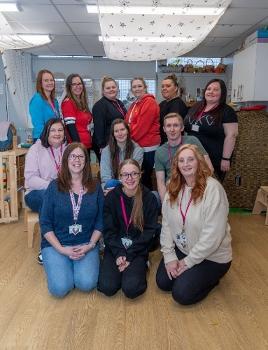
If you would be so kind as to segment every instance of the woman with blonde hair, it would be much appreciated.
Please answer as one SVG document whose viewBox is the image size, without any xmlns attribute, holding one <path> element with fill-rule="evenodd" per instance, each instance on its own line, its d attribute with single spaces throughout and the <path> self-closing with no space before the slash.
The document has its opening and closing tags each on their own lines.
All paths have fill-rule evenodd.
<svg viewBox="0 0 268 350">
<path fill-rule="evenodd" d="M 230 228 L 228 221 L 229 206 L 226 194 L 221 184 L 215 179 L 211 177 L 211 172 L 203 156 L 195 145 L 185 144 L 178 150 L 173 160 L 171 177 L 164 200 L 162 209 L 163 219 L 160 240 L 163 257 L 158 268 L 156 279 L 158 287 L 165 291 L 172 291 L 173 299 L 181 304 L 193 304 L 205 298 L 229 269 L 231 264 L 232 254 Z"/>
<path fill-rule="evenodd" d="M 160 110 L 154 95 L 147 93 L 147 86 L 143 77 L 134 77 L 131 82 L 131 90 L 136 99 L 132 104 L 129 109 L 126 116 L 126 121 L 129 125 L 132 139 L 144 150 L 144 155 L 142 167 L 143 172 L 142 177 L 142 183 L 152 191 L 152 177 L 154 165 L 154 158 L 156 150 L 160 144 L 160 127 L 159 116 Z"/>
<path fill-rule="evenodd" d="M 115 80 L 111 77 L 105 76 L 102 80 L 101 86 L 102 90 L 102 98 L 94 104 L 92 111 L 93 115 L 94 125 L 93 144 L 94 150 L 99 160 L 101 151 L 108 143 L 110 133 L 111 125 L 114 120 L 118 118 L 124 119 L 126 112 L 124 104 L 117 98 L 118 92 L 118 86 Z"/>
<path fill-rule="evenodd" d="M 121 287 L 124 294 L 129 298 L 134 298 L 144 293 L 147 287 L 146 275 L 149 250 L 150 245 L 157 232 L 158 225 L 157 224 L 158 210 L 156 201 L 154 195 L 140 183 L 141 175 L 141 171 L 138 161 L 127 159 L 120 164 L 119 171 L 119 177 L 122 183 L 113 190 L 109 192 L 105 198 L 104 209 L 104 229 L 103 233 L 105 245 L 104 256 L 101 267 L 98 285 L 98 290 L 108 296 L 113 296 Z"/>
</svg>

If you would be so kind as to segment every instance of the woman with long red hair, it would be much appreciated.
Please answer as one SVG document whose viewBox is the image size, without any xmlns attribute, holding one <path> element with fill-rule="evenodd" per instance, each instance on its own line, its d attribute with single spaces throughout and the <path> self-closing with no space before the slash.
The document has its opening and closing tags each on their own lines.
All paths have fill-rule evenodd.
<svg viewBox="0 0 268 350">
<path fill-rule="evenodd" d="M 229 206 L 226 194 L 221 184 L 215 179 L 211 177 L 212 174 L 203 156 L 195 145 L 185 144 L 178 150 L 173 160 L 171 177 L 164 200 L 162 210 L 163 218 L 160 242 L 163 256 L 157 271 L 156 281 L 159 288 L 166 291 L 172 291 L 173 299 L 181 304 L 193 304 L 205 298 L 229 269 L 231 264 L 232 254 L 230 228 L 228 221 Z"/>
</svg>

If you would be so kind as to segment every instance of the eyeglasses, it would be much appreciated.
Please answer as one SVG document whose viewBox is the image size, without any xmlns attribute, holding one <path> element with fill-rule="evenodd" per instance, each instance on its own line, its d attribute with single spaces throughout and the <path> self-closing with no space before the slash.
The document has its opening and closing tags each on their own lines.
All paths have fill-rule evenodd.
<svg viewBox="0 0 268 350">
<path fill-rule="evenodd" d="M 84 85 L 81 83 L 72 83 L 71 86 L 75 87 Z"/>
<path fill-rule="evenodd" d="M 130 177 L 134 179 L 138 178 L 140 174 L 139 172 L 132 172 L 130 173 L 124 173 L 120 174 L 120 177 L 125 180 L 129 178 Z"/>
<path fill-rule="evenodd" d="M 77 160 L 83 161 L 85 158 L 85 156 L 83 155 L 70 154 L 69 156 L 69 160 L 74 160 L 79 159 Z"/>
</svg>

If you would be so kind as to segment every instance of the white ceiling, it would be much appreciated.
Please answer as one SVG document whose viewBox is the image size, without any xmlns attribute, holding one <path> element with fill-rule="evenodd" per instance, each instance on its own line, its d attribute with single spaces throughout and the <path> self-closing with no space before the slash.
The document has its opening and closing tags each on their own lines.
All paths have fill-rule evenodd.
<svg viewBox="0 0 268 350">
<path fill-rule="evenodd" d="M 103 44 L 97 40 L 100 33 L 100 28 L 97 15 L 87 13 L 85 4 L 96 4 L 95 0 L 22 0 L 18 2 L 22 10 L 21 12 L 11 13 L 3 13 L 16 33 L 33 33 L 37 34 L 48 33 L 52 35 L 53 39 L 52 43 L 48 45 L 32 49 L 26 50 L 34 54 L 47 55 L 78 55 L 105 56 Z M 206 39 L 188 55 L 208 57 L 224 57 L 229 55 L 236 50 L 247 36 L 263 25 L 268 25 L 268 0 L 233 0 L 230 6 Z M 8 0 L 0 0 L 0 2 L 5 2 Z M 164 0 L 160 3 L 164 5 Z"/>
</svg>

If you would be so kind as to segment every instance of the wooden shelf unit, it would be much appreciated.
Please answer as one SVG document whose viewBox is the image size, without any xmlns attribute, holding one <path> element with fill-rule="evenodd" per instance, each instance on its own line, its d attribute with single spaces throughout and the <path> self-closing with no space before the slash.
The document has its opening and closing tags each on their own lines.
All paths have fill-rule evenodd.
<svg viewBox="0 0 268 350">
<path fill-rule="evenodd" d="M 12 150 L 3 152 L 0 152 L 0 223 L 7 223 L 18 220 L 18 194 L 23 191 L 24 181 L 24 174 L 25 156 L 27 152 L 27 149 L 17 149 Z"/>
</svg>

